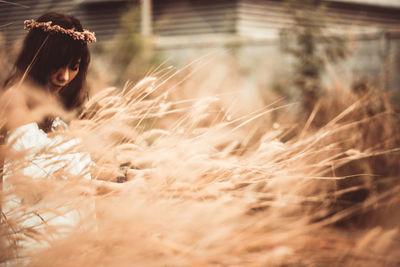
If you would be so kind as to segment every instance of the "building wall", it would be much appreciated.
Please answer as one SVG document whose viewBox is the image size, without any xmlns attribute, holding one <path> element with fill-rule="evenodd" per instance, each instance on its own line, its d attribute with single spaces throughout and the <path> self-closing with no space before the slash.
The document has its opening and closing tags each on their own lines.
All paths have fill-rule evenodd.
<svg viewBox="0 0 400 267">
<path fill-rule="evenodd" d="M 103 1 L 105 0 L 85 0 L 81 1 L 61 0 L 21 0 L 17 1 L 8 1 L 0 2 L 0 33 L 6 41 L 5 45 L 10 46 L 17 40 L 25 35 L 23 28 L 23 21 L 29 19 L 36 18 L 48 11 L 57 11 L 62 12 L 76 16 L 86 28 L 96 33 L 97 39 L 101 42 L 112 38 L 119 26 L 120 15 L 126 10 L 127 4 L 136 2 L 131 0 L 123 0 L 119 1 L 113 0 Z"/>
<path fill-rule="evenodd" d="M 219 58 L 214 64 L 228 64 L 232 67 L 232 58 L 235 59 L 237 74 L 243 77 L 242 81 L 249 80 L 254 81 L 243 85 L 249 90 L 256 90 L 260 86 L 270 88 L 280 79 L 293 75 L 290 65 L 293 59 L 279 49 L 279 33 L 283 28 L 292 27 L 295 23 L 292 18 L 293 10 L 288 8 L 282 1 L 274 0 L 239 0 L 230 8 L 236 9 L 235 30 L 231 32 L 196 31 L 192 34 L 175 31 L 173 36 L 167 34 L 154 36 L 155 47 L 179 67 L 181 67 L 205 55 Z M 343 77 L 343 83 L 351 84 L 352 79 L 370 79 L 376 84 L 396 90 L 400 77 L 399 64 L 397 58 L 400 52 L 398 46 L 400 38 L 400 8 L 381 6 L 361 5 L 357 3 L 340 1 L 330 1 L 325 4 L 322 17 L 328 26 L 328 31 L 333 34 L 342 34 L 349 38 L 352 53 L 348 59 L 337 67 L 338 73 L 342 70 L 347 73 L 347 77 Z M 164 13 L 173 12 L 173 5 L 169 4 L 170 9 L 160 9 L 154 19 L 156 33 L 157 31 L 157 18 L 169 15 Z M 326 74 L 323 79 L 327 81 L 334 78 L 331 74 Z M 171 23 L 169 31 L 173 31 L 175 23 Z M 179 0 L 180 2 L 196 2 L 188 0 Z M 231 76 L 232 72 L 226 71 L 227 77 Z M 191 17 L 197 11 L 193 8 Z M 187 4 L 185 8 L 190 9 L 191 5 Z M 155 5 L 158 0 L 154 0 Z"/>
<path fill-rule="evenodd" d="M 188 35 L 209 34 L 235 33 L 237 0 L 225 1 L 227 0 L 204 0 L 200 1 L 186 0 L 153 0 L 153 24 L 154 28 L 153 33 L 157 36 L 167 36 Z"/>
<path fill-rule="evenodd" d="M 283 28 L 294 26 L 291 12 L 281 0 L 150 0 L 152 4 L 152 40 L 155 48 L 179 67 L 204 55 L 213 54 L 221 57 L 220 63 L 228 61 L 231 65 L 233 57 L 240 75 L 255 81 L 254 84 L 267 84 L 271 77 L 290 75 L 289 63 L 291 59 L 279 50 L 279 33 Z M 377 81 L 382 73 L 390 78 L 389 87 L 394 87 L 400 79 L 397 63 L 398 41 L 400 37 L 400 8 L 390 5 L 373 6 L 350 1 L 327 1 L 324 13 L 324 18 L 333 33 L 341 33 L 351 37 L 355 47 L 354 54 L 347 62 L 346 68 L 357 75 L 373 77 Z M 96 32 L 99 43 L 112 39 L 119 26 L 120 15 L 124 12 L 129 4 L 138 5 L 139 1 L 129 0 L 86 0 L 78 1 L 56 0 L 20 0 L 11 4 L 0 1 L 0 32 L 5 38 L 7 46 L 25 34 L 23 30 L 23 20 L 37 17 L 48 10 L 55 10 L 72 14 L 79 18 L 88 29 Z M 382 68 L 387 60 L 391 70 L 390 75 Z M 382 48 L 382 42 L 389 43 L 389 49 Z"/>
</svg>

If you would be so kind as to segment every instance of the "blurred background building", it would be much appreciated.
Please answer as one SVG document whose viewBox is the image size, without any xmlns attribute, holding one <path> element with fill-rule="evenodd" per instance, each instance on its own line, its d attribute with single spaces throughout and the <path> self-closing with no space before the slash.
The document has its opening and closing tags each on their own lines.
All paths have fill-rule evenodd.
<svg viewBox="0 0 400 267">
<path fill-rule="evenodd" d="M 121 26 L 121 16 L 134 7 L 137 15 L 133 17 L 136 32 L 150 44 L 155 51 L 168 58 L 178 66 L 183 66 L 188 62 L 212 51 L 219 50 L 228 57 L 233 57 L 240 73 L 254 81 L 249 87 L 262 85 L 269 86 L 275 81 L 270 77 L 284 77 L 292 72 L 288 66 L 293 60 L 293 54 L 285 53 L 282 49 L 286 42 L 294 39 L 281 39 L 285 29 L 291 29 L 303 23 L 311 29 L 318 29 L 323 26 L 324 36 L 339 35 L 346 39 L 346 57 L 343 66 L 359 79 L 368 79 L 394 90 L 400 82 L 400 0 L 348 0 L 314 1 L 319 3 L 318 8 L 314 8 L 312 4 L 305 8 L 301 4 L 306 1 L 274 0 L 102 0 L 25 0 L 15 1 L 0 1 L 0 33 L 3 39 L 2 50 L 7 50 L 24 35 L 23 20 L 34 18 L 47 11 L 54 10 L 72 14 L 81 19 L 86 28 L 96 32 L 99 44 L 106 46 L 113 41 Z M 306 10 L 302 18 L 296 17 L 298 9 Z M 308 18 L 317 14 L 315 21 Z"/>
</svg>

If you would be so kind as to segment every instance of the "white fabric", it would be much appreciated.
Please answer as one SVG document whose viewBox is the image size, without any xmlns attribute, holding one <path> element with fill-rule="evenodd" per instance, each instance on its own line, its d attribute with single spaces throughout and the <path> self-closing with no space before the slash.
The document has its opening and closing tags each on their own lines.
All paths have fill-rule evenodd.
<svg viewBox="0 0 400 267">
<path fill-rule="evenodd" d="M 80 175 L 84 174 L 85 179 L 90 179 L 89 168 L 92 164 L 89 154 L 80 152 L 76 152 L 75 148 L 81 141 L 77 139 L 66 140 L 62 134 L 55 135 L 53 138 L 49 138 L 46 133 L 39 129 L 37 123 L 29 123 L 31 124 L 24 125 L 14 130 L 8 137 L 7 143 L 11 145 L 13 150 L 17 152 L 28 152 L 21 167 L 23 167 L 22 174 L 35 178 L 46 177 L 61 169 L 62 169 L 72 175 Z M 7 160 L 5 166 L 5 180 L 7 177 Z M 47 149 L 46 153 L 42 153 L 40 152 Z"/>
<path fill-rule="evenodd" d="M 52 226 L 59 228 L 66 226 L 76 226 L 82 216 L 78 210 L 68 210 L 67 206 L 72 203 L 65 203 L 65 207 L 61 206 L 54 207 L 54 204 L 41 201 L 29 208 L 29 215 L 26 215 L 27 211 L 19 209 L 24 200 L 19 198 L 15 194 L 9 193 L 15 190 L 18 192 L 18 188 L 13 188 L 12 179 L 20 174 L 26 177 L 31 177 L 35 179 L 52 178 L 57 171 L 75 176 L 83 177 L 90 180 L 90 168 L 93 164 L 89 154 L 77 151 L 77 147 L 81 141 L 78 139 L 68 139 L 61 133 L 55 133 L 48 135 L 40 129 L 36 123 L 30 123 L 16 129 L 9 134 L 6 144 L 10 145 L 12 152 L 24 153 L 23 159 L 11 160 L 12 155 L 5 159 L 3 181 L 3 189 L 5 196 L 3 199 L 2 211 L 12 219 L 25 218 L 19 222 L 19 228 L 27 228 L 34 227 L 37 233 L 44 235 L 46 239 L 50 240 L 60 237 L 60 231 L 57 236 L 51 235 L 47 237 L 45 227 Z M 41 244 L 34 240 L 26 240 L 19 242 L 28 252 L 42 247 L 46 247 L 46 242 Z M 40 213 L 35 211 L 40 209 Z M 68 230 L 64 233 L 67 234 Z"/>
</svg>

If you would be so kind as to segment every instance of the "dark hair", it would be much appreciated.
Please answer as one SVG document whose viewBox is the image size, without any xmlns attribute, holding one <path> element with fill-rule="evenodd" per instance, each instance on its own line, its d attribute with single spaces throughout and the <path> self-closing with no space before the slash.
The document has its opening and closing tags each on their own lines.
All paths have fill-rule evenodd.
<svg viewBox="0 0 400 267">
<path fill-rule="evenodd" d="M 25 71 L 29 68 L 27 75 L 31 80 L 40 86 L 45 87 L 48 82 L 49 74 L 68 64 L 75 64 L 80 59 L 79 71 L 76 77 L 58 93 L 61 101 L 67 109 L 72 109 L 80 107 L 82 105 L 85 95 L 84 89 L 87 71 L 90 60 L 90 54 L 86 43 L 74 39 L 70 36 L 65 34 L 50 32 L 52 33 L 45 32 L 41 29 L 35 28 L 30 30 L 24 40 L 22 49 L 15 63 L 13 72 L 3 85 L 6 87 L 13 85 L 21 79 Z M 66 29 L 73 29 L 82 32 L 83 28 L 79 20 L 72 16 L 56 12 L 49 12 L 39 17 L 36 22 L 45 22 L 52 21 L 52 25 L 58 25 Z"/>
</svg>

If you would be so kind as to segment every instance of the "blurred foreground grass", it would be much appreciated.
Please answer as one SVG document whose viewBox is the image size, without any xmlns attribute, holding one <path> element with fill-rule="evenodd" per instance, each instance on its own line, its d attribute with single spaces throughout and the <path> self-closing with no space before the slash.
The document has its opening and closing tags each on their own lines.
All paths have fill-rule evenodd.
<svg viewBox="0 0 400 267">
<path fill-rule="evenodd" d="M 94 162 L 108 171 L 109 175 L 93 175 L 92 179 L 116 182 L 122 173 L 128 180 L 124 183 L 114 183 L 114 187 L 102 186 L 71 177 L 66 181 L 54 176 L 48 179 L 32 179 L 16 173 L 9 178 L 14 187 L 13 192 L 3 192 L 3 197 L 14 192 L 27 200 L 19 207 L 2 216 L 0 264 L 42 266 L 332 266 L 396 266 L 400 265 L 399 236 L 399 151 L 400 145 L 399 118 L 384 95 L 373 90 L 361 96 L 343 88 L 318 102 L 307 121 L 301 121 L 285 106 L 279 102 L 246 114 L 235 114 L 238 105 L 226 105 L 225 94 L 185 97 L 196 91 L 189 79 L 181 84 L 172 78 L 178 74 L 166 69 L 146 78 L 134 85 L 128 83 L 123 89 L 112 88 L 100 91 L 87 104 L 80 118 L 71 122 L 69 135 L 82 139 L 83 150 L 89 152 Z M 46 202 L 46 212 L 53 211 L 55 217 L 62 216 L 65 210 L 79 210 L 83 218 L 74 226 L 52 226 L 46 222 L 36 225 L 24 225 L 25 218 L 42 212 L 41 202 Z M 2 146 L 2 154 L 8 156 L 8 147 Z"/>
</svg>

